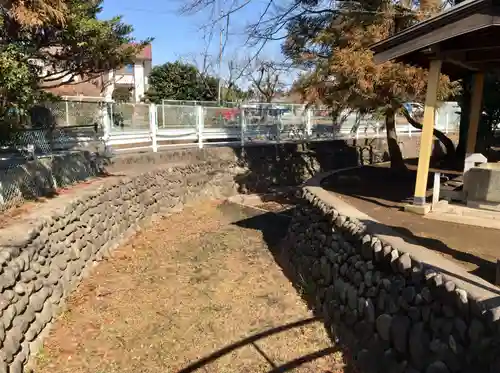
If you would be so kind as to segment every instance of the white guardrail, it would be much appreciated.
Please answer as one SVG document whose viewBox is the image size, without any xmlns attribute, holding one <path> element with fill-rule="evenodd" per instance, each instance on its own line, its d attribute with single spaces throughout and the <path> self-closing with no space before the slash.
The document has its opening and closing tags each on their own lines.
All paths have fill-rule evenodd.
<svg viewBox="0 0 500 373">
<path fill-rule="evenodd" d="M 361 117 L 355 113 L 346 116 L 341 124 L 334 124 L 328 110 L 306 109 L 304 105 L 290 105 L 278 110 L 268 104 L 254 107 L 230 107 L 190 106 L 184 105 L 124 104 L 101 102 L 86 103 L 77 111 L 59 121 L 54 129 L 31 128 L 18 132 L 12 142 L 1 146 L 0 164 L 9 162 L 12 157 L 28 154 L 44 155 L 76 149 L 100 149 L 104 146 L 113 152 L 142 151 L 157 151 L 164 148 L 218 146 L 216 145 L 249 146 L 256 144 L 275 144 L 339 140 L 384 138 L 386 134 L 382 121 L 367 117 Z M 436 113 L 436 128 L 446 133 L 456 133 L 459 129 L 459 116 L 456 103 L 444 103 Z M 420 131 L 413 127 L 402 117 L 396 116 L 396 130 L 400 138 L 416 136 L 420 136 Z"/>
<path fill-rule="evenodd" d="M 181 147 L 197 147 L 202 148 L 207 146 L 228 145 L 244 146 L 265 143 L 272 144 L 374 138 L 385 138 L 386 134 L 383 128 L 383 121 L 369 120 L 361 120 L 355 125 L 351 119 L 340 125 L 334 125 L 329 117 L 317 114 L 320 110 L 306 110 L 290 116 L 249 117 L 250 110 L 240 109 L 234 119 L 213 119 L 213 111 L 236 110 L 232 108 L 208 108 L 200 106 L 183 107 L 183 113 L 180 118 L 172 120 L 165 119 L 165 110 L 176 106 L 174 105 L 159 105 L 149 104 L 149 123 L 133 123 L 122 126 L 113 125 L 109 115 L 105 115 L 103 139 L 106 145 L 116 152 L 150 149 L 155 152 L 162 148 Z M 448 134 L 458 132 L 458 115 L 450 116 L 450 109 L 436 112 L 436 128 Z M 408 137 L 419 136 L 421 131 L 415 128 L 401 118 L 397 118 L 396 130 L 399 136 Z M 160 125 L 158 120 L 160 115 Z"/>
</svg>

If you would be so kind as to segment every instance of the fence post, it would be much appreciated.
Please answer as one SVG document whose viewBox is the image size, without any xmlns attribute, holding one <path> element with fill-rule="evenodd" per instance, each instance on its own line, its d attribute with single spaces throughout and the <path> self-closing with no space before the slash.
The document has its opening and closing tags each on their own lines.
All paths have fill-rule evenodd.
<svg viewBox="0 0 500 373">
<path fill-rule="evenodd" d="M 110 101 L 106 99 L 102 108 L 101 117 L 102 115 L 103 136 L 103 140 L 105 148 L 105 152 L 107 153 L 108 149 L 108 143 L 110 139 L 111 135 L 111 131 L 112 111 L 112 101 Z"/>
<path fill-rule="evenodd" d="M 165 126 L 165 106 L 163 100 L 162 101 L 162 128 L 166 127 Z"/>
<path fill-rule="evenodd" d="M 3 205 L 5 203 L 4 194 L 4 190 L 2 181 L 0 179 L 0 205 Z"/>
<path fill-rule="evenodd" d="M 196 112 L 197 127 L 198 139 L 198 148 L 202 149 L 203 147 L 203 141 L 204 121 L 204 114 L 203 107 L 201 106 L 195 106 Z"/>
<path fill-rule="evenodd" d="M 312 110 L 311 108 L 307 108 L 306 111 L 306 137 L 309 139 L 311 137 L 312 133 Z"/>
<path fill-rule="evenodd" d="M 240 108 L 240 115 L 239 119 L 240 125 L 240 136 L 241 146 L 243 149 L 245 142 L 245 129 L 246 125 L 245 116 L 245 112 L 243 108 Z"/>
<path fill-rule="evenodd" d="M 446 112 L 445 119 L 445 133 L 448 134 L 449 118 L 449 114 L 450 113 Z"/>
<path fill-rule="evenodd" d="M 71 125 L 69 123 L 69 104 L 67 100 L 65 102 L 66 121 L 66 126 L 67 126 Z"/>
<path fill-rule="evenodd" d="M 157 140 L 157 111 L 156 104 L 153 103 L 149 105 L 149 115 L 150 133 L 152 144 L 152 148 L 153 152 L 157 152 L 158 151 Z"/>
</svg>

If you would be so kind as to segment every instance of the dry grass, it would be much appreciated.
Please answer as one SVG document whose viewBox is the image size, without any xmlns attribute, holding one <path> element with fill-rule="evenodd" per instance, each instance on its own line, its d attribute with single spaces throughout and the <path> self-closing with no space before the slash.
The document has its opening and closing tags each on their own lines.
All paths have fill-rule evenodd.
<svg viewBox="0 0 500 373">
<path fill-rule="evenodd" d="M 69 301 L 68 311 L 61 315 L 35 362 L 34 369 L 36 373 L 119 373 L 185 372 L 194 371 L 185 368 L 231 344 L 239 342 L 252 335 L 296 321 L 308 319 L 312 316 L 274 260 L 263 239 L 261 232 L 232 225 L 231 221 L 246 218 L 239 208 L 221 210 L 215 202 L 186 208 L 183 212 L 156 222 L 150 229 L 139 234 L 114 253 L 111 259 L 99 265 Z M 241 346 L 214 360 L 202 363 L 197 372 L 337 372 L 334 367 L 342 361 L 342 356 L 332 348 L 321 322 L 309 320 L 301 325 L 251 341 L 244 341 Z"/>
</svg>

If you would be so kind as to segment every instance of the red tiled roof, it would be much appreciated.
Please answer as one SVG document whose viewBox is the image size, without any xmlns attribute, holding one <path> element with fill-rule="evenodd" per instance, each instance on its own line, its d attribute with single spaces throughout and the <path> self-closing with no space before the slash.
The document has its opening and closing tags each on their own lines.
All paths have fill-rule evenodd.
<svg viewBox="0 0 500 373">
<path fill-rule="evenodd" d="M 137 55 L 136 58 L 139 59 L 148 60 L 152 60 L 152 46 L 151 44 L 147 44 Z M 133 43 L 132 45 L 134 45 Z"/>
<path fill-rule="evenodd" d="M 97 97 L 101 95 L 102 85 L 98 79 L 93 80 L 74 84 L 67 84 L 54 88 L 48 88 L 47 91 L 60 96 L 78 96 L 80 95 L 93 97 Z"/>
</svg>

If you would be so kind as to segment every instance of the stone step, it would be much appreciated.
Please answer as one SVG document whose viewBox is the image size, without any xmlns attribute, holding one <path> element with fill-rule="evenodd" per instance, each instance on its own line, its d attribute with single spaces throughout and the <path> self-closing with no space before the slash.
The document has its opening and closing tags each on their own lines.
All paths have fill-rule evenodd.
<svg viewBox="0 0 500 373">
<path fill-rule="evenodd" d="M 455 223 L 475 226 L 493 229 L 500 229 L 500 219 L 483 218 L 479 217 L 458 215 L 450 213 L 438 212 L 432 211 L 423 217 L 433 220 L 443 221 Z"/>
<path fill-rule="evenodd" d="M 496 229 L 500 229 L 500 212 L 495 211 L 472 208 L 461 205 L 447 203 L 446 201 L 441 201 L 436 205 L 435 205 L 430 213 L 424 217 L 435 220 L 447 221 L 457 223 L 491 228 Z"/>
</svg>

